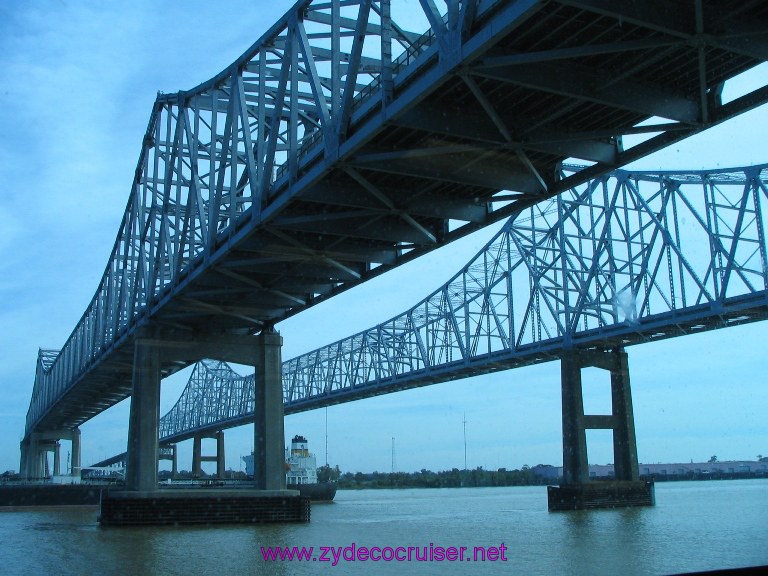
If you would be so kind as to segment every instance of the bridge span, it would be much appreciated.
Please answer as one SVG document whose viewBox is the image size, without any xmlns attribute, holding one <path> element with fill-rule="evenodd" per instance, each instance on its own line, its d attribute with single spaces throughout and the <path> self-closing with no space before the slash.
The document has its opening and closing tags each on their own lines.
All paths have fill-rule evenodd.
<svg viewBox="0 0 768 576">
<path fill-rule="evenodd" d="M 571 1 L 501 0 L 449 1 L 443 13 L 429 0 L 417 7 L 430 29 L 413 31 L 388 0 L 300 1 L 227 70 L 192 90 L 158 96 L 143 140 L 127 206 L 111 257 L 94 298 L 61 351 L 41 353 L 22 446 L 22 473 L 34 477 L 40 470 L 39 448 L 47 441 L 72 435 L 82 422 L 131 395 L 129 486 L 138 489 L 155 486 L 159 385 L 162 377 L 207 356 L 260 367 L 256 406 L 270 406 L 257 420 L 256 442 L 268 455 L 274 478 L 261 484 L 278 483 L 282 466 L 282 425 L 279 338 L 271 331 L 277 322 L 329 297 L 489 223 L 516 214 L 628 162 L 767 102 L 768 85 L 727 102 L 722 97 L 724 83 L 767 59 L 766 28 L 768 9 L 761 3 L 696 1 L 681 6 L 647 0 L 629 6 L 597 0 Z M 559 167 L 569 157 L 588 162 L 590 167 L 566 174 Z M 543 328 L 541 320 L 530 317 L 525 329 Z M 316 402 L 311 384 L 301 401 Z M 631 147 L 624 137 L 645 136 Z M 471 353 L 446 343 L 452 354 Z"/>
<path fill-rule="evenodd" d="M 288 414 L 410 388 L 559 359 L 572 350 L 608 350 L 768 319 L 768 245 L 767 241 L 768 165 L 736 169 L 658 173 L 615 171 L 530 208 L 510 219 L 488 244 L 449 281 L 407 311 L 376 326 L 283 362 L 282 373 L 284 410 Z M 254 375 L 241 376 L 221 361 L 199 362 L 175 406 L 161 418 L 160 437 L 163 442 L 172 442 L 252 422 Z"/>
<path fill-rule="evenodd" d="M 654 173 L 615 171 L 532 207 L 509 219 L 491 241 L 448 282 L 405 312 L 374 327 L 284 362 L 282 369 L 284 411 L 288 414 L 424 385 L 554 360 L 608 365 L 613 372 L 624 370 L 628 388 L 627 346 L 762 320 L 768 317 L 768 277 L 765 206 L 768 201 L 768 165 L 737 169 Z M 223 429 L 254 422 L 255 376 L 238 374 L 223 361 L 198 361 L 176 405 L 160 419 L 160 442 L 166 446 L 194 437 L 193 470 L 200 471 L 200 440 L 209 435 L 218 439 L 216 460 L 223 472 Z M 588 426 L 616 428 L 615 423 L 582 414 Z M 124 454 L 98 464 L 106 465 L 125 460 Z"/>
</svg>

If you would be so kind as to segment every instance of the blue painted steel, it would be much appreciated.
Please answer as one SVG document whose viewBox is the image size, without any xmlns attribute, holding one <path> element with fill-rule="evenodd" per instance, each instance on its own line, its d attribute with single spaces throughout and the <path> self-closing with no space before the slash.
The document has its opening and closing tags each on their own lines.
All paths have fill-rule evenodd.
<svg viewBox="0 0 768 576">
<path fill-rule="evenodd" d="M 729 170 L 647 173 L 616 171 L 528 209 L 509 221 L 478 255 L 447 283 L 407 311 L 373 328 L 283 362 L 284 411 L 292 413 L 375 395 L 556 359 L 570 346 L 586 349 L 625 346 L 765 319 L 768 315 L 768 271 L 765 215 L 768 198 L 768 165 Z M 199 363 L 176 406 L 161 419 L 161 440 L 182 440 L 197 432 L 236 426 L 253 420 L 253 376 L 239 376 L 223 363 Z"/>
<path fill-rule="evenodd" d="M 41 353 L 26 422 L 25 442 L 35 433 L 72 429 L 129 395 L 134 343 L 141 333 L 165 342 L 213 341 L 226 335 L 253 335 L 316 303 L 487 224 L 515 215 L 641 156 L 768 101 L 768 84 L 725 104 L 720 96 L 725 82 L 768 59 L 763 31 L 768 27 L 768 11 L 760 3 L 716 2 L 667 3 L 654 0 L 626 3 L 597 0 L 472 0 L 446 3 L 446 13 L 436 14 L 432 1 L 404 6 L 387 0 L 301 0 L 223 73 L 191 90 L 158 95 L 144 136 L 126 210 L 108 263 L 94 297 L 59 353 Z M 524 319 L 525 331 L 568 335 L 573 323 L 584 323 L 599 335 L 610 314 L 608 302 L 577 301 L 564 308 L 560 301 L 580 284 L 625 280 L 620 272 L 645 252 L 630 239 L 631 253 L 611 259 L 610 281 L 601 273 L 567 268 L 590 255 L 571 255 L 571 239 L 562 236 L 560 269 L 566 288 L 558 293 L 546 277 L 536 278 L 531 289 L 548 307 L 490 319 L 482 329 L 472 323 L 479 313 L 469 306 L 456 327 L 428 323 L 414 337 L 426 351 L 430 338 L 451 338 L 442 352 L 466 363 L 477 347 L 494 356 L 506 337 L 525 343 L 518 320 Z M 684 270 L 674 291 L 701 284 L 700 305 L 719 304 L 722 288 L 753 280 L 745 270 L 718 265 L 694 278 L 669 244 L 667 259 Z M 444 365 L 409 349 L 405 356 L 391 349 L 388 368 L 377 377 L 388 381 L 406 367 L 436 376 Z M 167 375 L 201 358 L 179 348 L 162 356 L 162 372 Z M 304 375 L 291 391 L 291 403 L 313 403 L 319 393 Z M 520 252 L 535 261 L 548 252 L 535 236 L 529 245 L 511 234 Z M 564 175 L 560 164 L 571 157 L 593 163 L 586 169 Z M 398 326 L 365 337 L 372 354 L 383 354 L 378 340 Z M 718 232 L 712 229 L 713 254 L 740 258 L 744 242 L 732 253 L 718 249 Z M 641 144 L 624 146 L 623 135 L 647 133 Z M 333 394 L 347 386 L 341 380 L 322 394 Z M 420 312 L 398 322 L 419 323 Z M 642 289 L 630 280 L 623 293 Z M 639 316 L 651 304 L 637 303 Z"/>
</svg>

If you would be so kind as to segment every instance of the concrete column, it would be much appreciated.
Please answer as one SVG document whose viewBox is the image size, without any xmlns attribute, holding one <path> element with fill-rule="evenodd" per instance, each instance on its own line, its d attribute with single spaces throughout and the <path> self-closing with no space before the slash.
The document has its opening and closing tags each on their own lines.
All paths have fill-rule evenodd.
<svg viewBox="0 0 768 576">
<path fill-rule="evenodd" d="M 30 466 L 30 445 L 31 439 L 25 439 L 20 442 L 20 450 L 21 454 L 20 458 L 19 473 L 22 479 L 28 480 L 31 477 L 29 468 Z"/>
<path fill-rule="evenodd" d="M 38 471 L 39 457 L 35 435 L 33 432 L 27 440 L 23 455 L 24 463 L 23 474 L 25 479 L 30 480 L 41 477 Z"/>
<path fill-rule="evenodd" d="M 582 484 L 589 480 L 588 471 L 586 436 L 584 422 L 584 416 L 580 359 L 576 351 L 572 350 L 564 353 L 561 359 L 562 417 L 563 451 L 563 485 Z"/>
<path fill-rule="evenodd" d="M 53 451 L 54 455 L 53 474 L 55 476 L 61 476 L 61 447 L 60 442 L 56 441 L 54 444 Z"/>
<path fill-rule="evenodd" d="M 217 451 L 217 476 L 220 480 L 225 478 L 225 457 L 224 434 L 223 430 L 216 433 Z"/>
<path fill-rule="evenodd" d="M 198 478 L 202 476 L 202 436 L 196 434 L 193 438 L 193 449 L 192 472 L 193 477 Z"/>
<path fill-rule="evenodd" d="M 178 476 L 178 458 L 177 445 L 173 443 L 172 448 L 172 479 L 176 479 Z"/>
<path fill-rule="evenodd" d="M 81 478 L 81 432 L 79 428 L 75 428 L 72 432 L 71 447 L 71 476 L 75 478 Z"/>
<path fill-rule="evenodd" d="M 30 441 L 29 462 L 28 471 L 29 469 L 29 479 L 36 480 L 44 477 L 43 455 L 41 449 L 40 442 L 36 434 L 33 434 Z"/>
<path fill-rule="evenodd" d="M 281 349 L 282 341 L 280 334 L 274 331 L 267 331 L 257 336 L 257 360 L 255 370 L 254 461 L 254 482 L 257 489 L 276 490 L 285 489 L 285 452 Z"/>
<path fill-rule="evenodd" d="M 132 389 L 127 454 L 126 489 L 130 491 L 153 491 L 157 489 L 158 470 L 160 400 L 161 373 L 160 368 L 160 350 L 153 342 L 138 337 L 135 342 Z"/>
<path fill-rule="evenodd" d="M 216 476 L 222 480 L 225 474 L 224 435 L 223 431 L 218 431 L 212 435 L 197 435 L 193 437 L 193 476 L 200 477 L 203 475 L 202 462 L 216 462 Z M 212 438 L 216 440 L 216 456 L 202 454 L 202 440 L 205 438 Z"/>
<path fill-rule="evenodd" d="M 160 447 L 158 453 L 158 460 L 170 460 L 172 464 L 171 477 L 172 479 L 176 479 L 177 475 L 177 449 L 176 444 L 169 444 Z"/>
<path fill-rule="evenodd" d="M 55 470 L 50 467 L 48 453 L 54 453 L 54 467 L 56 464 L 57 457 L 56 453 L 58 444 L 58 440 L 52 439 L 50 434 L 44 433 L 35 435 L 35 441 L 37 456 L 37 471 L 36 478 L 49 478 Z"/>
<path fill-rule="evenodd" d="M 613 433 L 614 462 L 615 478 L 619 480 L 635 481 L 639 480 L 639 471 L 630 382 L 627 353 L 622 349 L 618 349 L 612 352 L 613 364 L 611 371 L 612 413 L 614 422 Z"/>
</svg>

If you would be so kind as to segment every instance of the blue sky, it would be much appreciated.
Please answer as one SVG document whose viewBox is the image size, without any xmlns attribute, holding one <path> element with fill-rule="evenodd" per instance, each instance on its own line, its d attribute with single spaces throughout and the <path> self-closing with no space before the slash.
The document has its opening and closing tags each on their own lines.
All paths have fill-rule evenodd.
<svg viewBox="0 0 768 576">
<path fill-rule="evenodd" d="M 225 68 L 289 8 L 292 2 L 183 2 L 179 1 L 115 3 L 34 0 L 0 5 L 0 335 L 0 471 L 18 468 L 19 447 L 32 388 L 38 348 L 61 348 L 93 295 L 107 262 L 124 209 L 143 136 L 156 93 L 191 88 Z M 326 413 L 329 461 L 346 471 L 391 470 L 393 437 L 398 470 L 463 468 L 464 458 L 463 421 L 466 417 L 467 465 L 494 468 L 561 462 L 559 366 L 553 363 L 419 389 L 286 417 L 286 436 L 306 435 L 321 462 L 325 460 Z M 705 460 L 715 454 L 721 459 L 754 459 L 757 454 L 768 454 L 766 323 L 757 324 L 629 348 L 639 457 L 644 462 Z M 277 326 L 284 338 L 284 360 L 368 327 L 402 312 L 446 281 L 487 242 L 494 230 L 485 230 L 336 298 Z M 765 107 L 631 165 L 639 169 L 703 168 L 737 166 L 768 162 L 764 137 L 768 113 Z M 124 402 L 82 426 L 84 465 L 125 450 L 128 404 Z M 252 426 L 226 432 L 228 467 L 241 469 L 240 456 L 251 451 Z M 590 432 L 590 462 L 612 462 L 608 435 Z M 162 412 L 172 407 L 188 378 L 188 370 L 163 383 Z M 587 383 L 587 406 L 602 407 L 607 397 L 604 382 Z M 182 446 L 180 468 L 191 468 L 191 446 Z M 418 8 L 417 0 L 402 1 L 401 9 Z"/>
</svg>

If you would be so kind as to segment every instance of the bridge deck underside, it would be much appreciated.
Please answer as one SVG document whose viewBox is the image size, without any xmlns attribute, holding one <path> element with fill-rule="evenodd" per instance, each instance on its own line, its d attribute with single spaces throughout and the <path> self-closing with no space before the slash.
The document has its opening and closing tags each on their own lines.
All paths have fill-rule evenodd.
<svg viewBox="0 0 768 576">
<path fill-rule="evenodd" d="M 643 2 L 572 1 L 484 3 L 460 41 L 445 34 L 446 43 L 432 41 L 414 61 L 394 76 L 391 94 L 376 93 L 358 103 L 335 158 L 321 138 L 304 146 L 293 170 L 279 172 L 258 214 L 250 207 L 150 301 L 129 325 L 116 335 L 33 425 L 37 430 L 73 428 L 130 394 L 133 341 L 140 327 L 152 326 L 158 337 L 177 342 L 226 334 L 252 334 L 387 270 L 600 174 L 767 101 L 768 89 L 724 105 L 718 100 L 722 82 L 768 59 L 768 5 L 762 2 L 703 2 L 701 13 L 691 3 Z M 164 357 L 163 370 L 167 375 L 204 357 L 179 347 Z M 570 157 L 594 163 L 583 171 L 560 180 L 559 164 Z M 621 136 L 647 132 L 651 139 L 633 148 L 623 149 Z M 194 93 L 181 93 L 178 101 L 195 102 Z M 650 130 L 639 125 L 652 117 L 657 127 Z"/>
<path fill-rule="evenodd" d="M 665 118 L 676 124 L 663 144 L 702 128 L 700 96 L 703 81 L 713 99 L 713 88 L 761 60 L 722 47 L 706 46 L 706 70 L 697 66 L 699 48 L 680 38 L 681 30 L 661 25 L 676 8 L 668 8 L 652 22 L 631 22 L 619 14 L 599 13 L 578 6 L 603 3 L 549 3 L 536 7 L 506 24 L 504 34 L 488 35 L 492 44 L 475 49 L 458 70 L 441 71 L 437 51 L 421 73 L 397 83 L 392 103 L 384 113 L 379 100 L 362 105 L 338 162 L 327 162 L 319 145 L 308 151 L 293 182 L 287 175 L 274 184 L 272 208 L 258 225 L 230 232 L 203 270 L 193 266 L 192 279 L 171 292 L 154 314 L 158 322 L 195 331 L 251 331 L 296 313 L 310 305 L 465 234 L 627 161 L 616 140 L 650 117 Z M 597 167 L 559 181 L 559 162 L 572 157 L 598 163 Z M 768 22 L 768 7 L 755 5 L 748 15 Z M 596 49 L 594 56 L 567 57 L 595 45 L 615 47 Z M 533 55 L 530 62 L 518 63 L 514 55 Z M 630 51 L 617 48 L 647 44 L 651 47 Z M 490 208 L 499 198 L 506 204 L 500 211 Z M 681 13 L 674 15 L 684 21 L 693 15 Z"/>
</svg>

